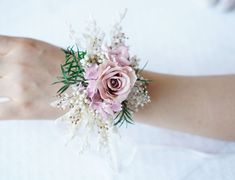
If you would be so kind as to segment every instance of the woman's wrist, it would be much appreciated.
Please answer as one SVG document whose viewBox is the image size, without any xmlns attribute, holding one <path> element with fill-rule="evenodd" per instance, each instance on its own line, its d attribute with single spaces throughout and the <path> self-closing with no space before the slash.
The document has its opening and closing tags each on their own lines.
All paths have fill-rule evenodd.
<svg viewBox="0 0 235 180">
<path fill-rule="evenodd" d="M 173 129 L 209 137 L 231 140 L 235 140 L 235 135 L 234 131 L 235 125 L 234 121 L 235 113 L 235 75 L 195 76 L 186 76 L 162 74 L 148 71 L 144 71 L 143 76 L 148 79 L 152 80 L 148 88 L 151 102 L 148 104 L 135 115 L 135 118 L 138 122 L 150 124 L 155 126 Z"/>
</svg>

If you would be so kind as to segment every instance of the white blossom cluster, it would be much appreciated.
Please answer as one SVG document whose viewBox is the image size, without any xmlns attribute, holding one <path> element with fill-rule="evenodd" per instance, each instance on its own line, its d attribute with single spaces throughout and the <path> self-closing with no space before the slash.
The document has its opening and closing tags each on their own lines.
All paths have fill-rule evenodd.
<svg viewBox="0 0 235 180">
<path fill-rule="evenodd" d="M 132 89 L 127 99 L 127 106 L 132 110 L 135 112 L 137 112 L 139 108 L 140 107 L 142 107 L 146 104 L 150 102 L 150 97 L 147 90 L 146 83 L 142 81 L 136 81 L 135 85 Z"/>
<path fill-rule="evenodd" d="M 111 43 L 110 48 L 114 48 L 119 46 L 127 44 L 126 43 L 126 41 L 128 38 L 122 30 L 123 30 L 121 24 L 121 23 L 124 18 L 126 14 L 126 10 L 123 14 L 120 14 L 119 21 L 114 24 L 116 25 L 114 25 L 110 35 L 111 37 Z"/>
<path fill-rule="evenodd" d="M 67 134 L 69 137 L 68 141 L 74 138 L 77 138 L 79 142 L 80 148 L 79 152 L 83 152 L 87 148 L 91 146 L 101 148 L 107 147 L 109 135 L 109 131 L 113 131 L 115 129 L 111 128 L 109 123 L 104 121 L 99 114 L 95 112 L 92 108 L 89 107 L 89 101 L 86 94 L 86 89 L 81 87 L 80 85 L 73 85 L 72 88 L 72 94 L 65 93 L 59 96 L 59 99 L 51 103 L 51 106 L 59 108 L 63 110 L 68 110 L 68 112 L 56 120 L 57 123 L 61 123 L 65 124 L 68 128 Z M 90 139 L 95 135 L 93 134 L 98 134 L 98 138 Z"/>
<path fill-rule="evenodd" d="M 91 64 L 97 63 L 102 64 L 105 59 L 105 54 L 103 50 L 103 43 L 105 35 L 105 33 L 98 27 L 96 21 L 94 20 L 92 20 L 88 22 L 88 25 L 86 29 L 86 33 L 83 33 L 83 35 L 84 41 L 81 42 L 85 42 L 84 49 L 86 49 L 87 52 L 85 57 L 82 61 L 84 67 L 86 67 L 90 65 Z"/>
</svg>

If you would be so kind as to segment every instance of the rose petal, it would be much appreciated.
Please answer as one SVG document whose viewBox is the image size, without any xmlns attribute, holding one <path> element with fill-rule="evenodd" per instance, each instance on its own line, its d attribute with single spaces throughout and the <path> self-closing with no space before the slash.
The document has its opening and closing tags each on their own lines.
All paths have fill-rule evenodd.
<svg viewBox="0 0 235 180">
<path fill-rule="evenodd" d="M 119 66 L 118 63 L 107 61 L 107 62 L 100 65 L 98 71 L 99 71 L 97 80 L 97 84 L 96 88 L 99 90 L 100 96 L 104 101 L 109 102 L 116 102 L 120 103 L 126 99 L 135 83 L 137 78 L 135 72 L 131 67 L 127 66 Z"/>
</svg>

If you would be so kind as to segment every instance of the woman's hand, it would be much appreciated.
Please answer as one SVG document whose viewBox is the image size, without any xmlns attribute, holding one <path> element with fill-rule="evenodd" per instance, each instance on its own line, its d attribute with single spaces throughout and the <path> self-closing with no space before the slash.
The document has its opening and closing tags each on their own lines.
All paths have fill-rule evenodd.
<svg viewBox="0 0 235 180">
<path fill-rule="evenodd" d="M 0 103 L 0 119 L 29 119 L 54 118 L 63 113 L 59 110 L 50 106 L 50 102 L 54 100 L 53 97 L 60 86 L 61 85 L 50 85 L 57 79 L 55 77 L 60 74 L 60 64 L 62 64 L 64 60 L 64 53 L 57 47 L 41 41 L 25 38 L 20 38 L 0 36 L 0 97 L 4 96 L 8 97 L 12 100 L 4 103 Z"/>
</svg>

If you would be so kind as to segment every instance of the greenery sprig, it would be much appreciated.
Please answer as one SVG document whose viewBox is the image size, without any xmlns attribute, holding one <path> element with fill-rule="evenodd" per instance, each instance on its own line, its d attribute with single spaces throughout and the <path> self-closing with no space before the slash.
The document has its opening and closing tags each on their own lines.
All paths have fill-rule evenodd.
<svg viewBox="0 0 235 180">
<path fill-rule="evenodd" d="M 134 124 L 134 122 L 132 118 L 132 113 L 133 111 L 129 108 L 128 107 L 126 101 L 123 101 L 122 105 L 122 109 L 117 115 L 114 120 L 114 125 L 116 125 L 114 126 L 119 125 L 120 128 L 123 124 L 124 123 L 126 123 L 126 125 L 129 124 Z"/>
<path fill-rule="evenodd" d="M 57 81 L 51 84 L 63 83 L 62 84 L 64 85 L 56 92 L 60 94 L 61 94 L 65 91 L 73 84 L 82 83 L 82 85 L 86 87 L 87 86 L 87 82 L 85 81 L 84 74 L 85 71 L 81 64 L 80 60 L 82 60 L 86 54 L 86 52 L 84 51 L 80 51 L 76 46 L 76 51 L 74 51 L 74 47 L 72 46 L 73 47 L 69 47 L 66 49 L 62 49 L 62 50 L 65 54 L 65 63 L 60 66 L 61 70 L 62 76 L 57 77 L 58 81 Z"/>
</svg>

